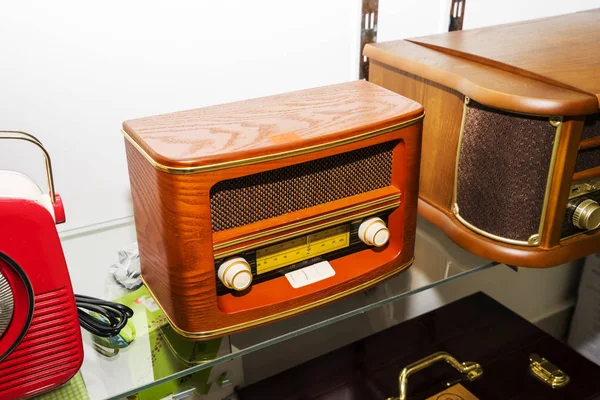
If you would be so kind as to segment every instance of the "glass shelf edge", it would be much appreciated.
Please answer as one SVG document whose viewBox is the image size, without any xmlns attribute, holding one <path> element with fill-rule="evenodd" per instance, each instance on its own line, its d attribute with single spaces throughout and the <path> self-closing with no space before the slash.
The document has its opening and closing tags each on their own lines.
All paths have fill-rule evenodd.
<svg viewBox="0 0 600 400">
<path fill-rule="evenodd" d="M 352 317 L 375 309 L 384 305 L 416 294 L 471 274 L 480 271 L 499 265 L 499 262 L 489 262 L 480 266 L 456 274 L 434 282 L 429 283 L 417 288 L 385 298 L 375 302 L 335 316 L 283 334 L 249 346 L 245 348 L 229 354 L 218 357 L 213 360 L 204 363 L 156 380 L 152 382 L 107 398 L 105 400 L 119 400 L 159 385 L 178 379 L 214 366 L 222 363 L 230 361 L 266 347 L 279 343 Z"/>
</svg>

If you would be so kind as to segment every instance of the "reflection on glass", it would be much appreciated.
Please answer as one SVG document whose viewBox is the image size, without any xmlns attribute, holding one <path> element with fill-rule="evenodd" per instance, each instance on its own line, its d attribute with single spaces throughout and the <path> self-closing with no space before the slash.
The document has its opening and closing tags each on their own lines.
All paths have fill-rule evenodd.
<svg viewBox="0 0 600 400">
<path fill-rule="evenodd" d="M 311 332 L 327 336 L 327 326 L 336 323 L 347 324 L 348 329 L 341 329 L 339 325 L 335 327 L 337 343 L 350 342 L 401 322 L 405 319 L 404 311 L 395 306 L 395 301 L 467 274 L 488 268 L 496 264 L 470 254 L 453 243 L 432 225 L 420 219 L 418 223 L 414 265 L 403 273 L 373 288 L 340 301 L 289 319 L 223 338 L 202 342 L 186 340 L 175 333 L 167 324 L 163 314 L 143 287 L 120 300 L 134 308 L 135 316 L 131 321 L 135 326 L 136 337 L 127 347 L 118 349 L 99 349 L 98 343 L 94 343 L 89 336 L 85 340 L 85 360 L 82 372 L 92 399 L 117 399 L 146 390 L 139 398 L 162 398 L 169 394 L 193 387 L 199 395 L 218 389 L 227 383 L 228 379 L 218 368 L 219 364 Z M 361 323 L 351 322 L 350 317 L 362 318 Z M 349 332 L 344 338 L 340 332 Z M 259 366 L 263 375 L 265 366 Z"/>
</svg>

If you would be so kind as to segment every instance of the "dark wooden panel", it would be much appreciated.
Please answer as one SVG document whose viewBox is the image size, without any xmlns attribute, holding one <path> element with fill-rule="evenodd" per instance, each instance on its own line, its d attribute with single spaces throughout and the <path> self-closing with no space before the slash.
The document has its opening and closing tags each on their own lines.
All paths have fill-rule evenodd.
<svg viewBox="0 0 600 400">
<path fill-rule="evenodd" d="M 281 400 L 323 400 L 344 399 L 379 400 L 398 395 L 398 374 L 405 366 L 437 351 L 447 351 L 461 361 L 479 362 L 485 371 L 479 380 L 461 383 L 482 400 L 590 399 L 600 396 L 600 367 L 591 362 L 484 294 L 478 293 L 349 345 L 240 390 L 240 400 L 260 400 L 270 398 Z M 413 375 L 408 379 L 409 399 L 414 400 L 427 398 L 443 389 L 446 382 L 458 380 L 458 373 L 443 362 Z M 528 370 L 528 357 L 533 351 L 550 360 L 570 376 L 571 382 L 563 389 L 552 389 L 531 376 Z"/>
</svg>

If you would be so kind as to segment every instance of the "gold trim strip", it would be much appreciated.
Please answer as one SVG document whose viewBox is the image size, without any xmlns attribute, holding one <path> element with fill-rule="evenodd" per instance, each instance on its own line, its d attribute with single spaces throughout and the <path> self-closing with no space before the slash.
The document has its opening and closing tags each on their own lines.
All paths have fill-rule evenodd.
<svg viewBox="0 0 600 400">
<path fill-rule="evenodd" d="M 598 236 L 597 234 L 600 233 L 600 229 L 596 228 L 598 229 L 592 230 L 585 230 L 569 235 L 570 236 L 561 237 L 560 241 L 568 240 L 577 236 L 583 235 L 585 234 L 590 238 Z"/>
<path fill-rule="evenodd" d="M 541 239 L 533 243 L 528 241 L 516 240 L 495 235 L 476 227 L 464 219 L 459 213 L 459 206 L 457 202 L 457 194 L 458 172 L 462 143 L 464 135 L 468 105 L 470 101 L 469 97 L 465 96 L 463 109 L 463 113 L 457 150 L 454 181 L 452 213 L 463 225 L 481 235 L 492 239 L 498 241 L 514 245 L 533 247 L 539 246 Z M 549 198 L 552 181 L 552 176 L 554 171 L 559 145 L 560 136 L 563 124 L 562 117 L 550 116 L 543 116 L 549 118 L 549 122 L 551 126 L 555 127 L 555 134 L 552 153 L 550 161 L 543 203 L 540 218 L 540 223 L 538 227 L 538 231 L 529 236 L 530 239 L 536 234 L 541 238 L 547 214 L 547 206 Z M 515 114 L 531 116 L 540 116 L 538 115 L 521 113 L 508 110 L 502 110 Z M 490 107 L 496 109 L 495 107 Z"/>
<path fill-rule="evenodd" d="M 399 192 L 398 194 L 394 194 L 381 199 L 375 200 L 369 202 L 346 208 L 316 217 L 310 218 L 300 222 L 289 224 L 284 226 L 245 236 L 243 238 L 235 239 L 215 245 L 213 247 L 213 251 L 215 251 L 241 243 L 253 240 L 262 237 L 277 233 L 324 220 L 325 219 L 331 218 L 351 212 L 357 211 L 401 198 L 401 194 Z"/>
<path fill-rule="evenodd" d="M 397 202 L 374 209 L 366 211 L 362 213 L 352 215 L 332 221 L 314 226 L 269 239 L 244 246 L 229 251 L 219 252 L 215 252 L 214 257 L 217 259 L 240 253 L 244 251 L 264 246 L 269 244 L 278 242 L 290 238 L 306 234 L 332 226 L 374 214 L 375 213 L 398 207 L 401 203 Z"/>
<path fill-rule="evenodd" d="M 122 128 L 121 132 L 125 137 L 156 169 L 173 174 L 191 174 L 211 171 L 248 165 L 306 154 L 318 151 L 332 148 L 364 140 L 387 133 L 416 124 L 424 118 L 424 113 L 422 115 L 413 119 L 385 128 L 368 132 L 352 137 L 341 139 L 335 141 L 278 153 L 219 163 L 207 165 L 190 167 L 170 167 L 157 162 L 134 140 Z"/>
<path fill-rule="evenodd" d="M 463 112 L 460 130 L 458 143 L 457 148 L 457 152 L 455 166 L 455 171 L 453 193 L 453 204 L 457 204 L 457 191 L 458 173 L 460 156 L 460 152 L 464 136 L 464 132 L 466 123 L 467 110 L 467 106 L 470 101 L 469 97 L 465 96 L 464 101 L 463 108 Z"/>
<path fill-rule="evenodd" d="M 383 281 L 397 274 L 410 266 L 414 261 L 414 256 L 406 263 L 395 269 L 376 278 L 344 291 L 335 294 L 317 301 L 300 306 L 286 311 L 243 323 L 209 331 L 199 332 L 190 332 L 182 330 L 176 327 L 166 312 L 164 314 L 168 322 L 175 331 L 180 335 L 190 339 L 200 339 L 204 340 L 226 335 L 233 332 L 274 321 L 280 319 L 294 315 L 331 302 L 355 293 L 362 291 Z M 142 276 L 142 280 L 157 304 L 164 310 L 160 303 Z"/>
<path fill-rule="evenodd" d="M 553 147 L 548 174 L 543 204 L 541 214 L 540 227 L 539 225 L 538 233 L 540 237 L 540 241 L 537 243 L 541 242 L 542 232 L 545 225 L 545 221 L 547 216 L 547 206 L 550 194 L 550 190 L 552 185 L 552 177 L 554 172 L 555 166 L 559 145 L 563 124 L 563 118 L 561 117 L 550 117 L 550 125 L 555 128 L 555 135 Z M 559 120 L 555 119 L 559 118 Z"/>
<path fill-rule="evenodd" d="M 459 213 L 457 204 L 455 203 L 456 210 L 453 209 L 454 216 L 464 225 L 468 228 L 483 236 L 499 241 L 501 241 L 509 244 L 527 246 L 533 246 L 526 241 L 522 241 L 501 237 L 487 232 L 473 225 L 465 220 Z"/>
</svg>

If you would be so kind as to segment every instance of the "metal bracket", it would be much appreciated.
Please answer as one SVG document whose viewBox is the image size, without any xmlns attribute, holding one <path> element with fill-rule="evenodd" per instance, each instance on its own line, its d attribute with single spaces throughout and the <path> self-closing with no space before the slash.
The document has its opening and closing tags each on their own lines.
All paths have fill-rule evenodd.
<svg viewBox="0 0 600 400">
<path fill-rule="evenodd" d="M 378 2 L 380 0 L 362 0 L 361 25 L 361 36 L 359 60 L 359 79 L 368 79 L 369 66 L 367 57 L 362 54 L 365 45 L 369 43 L 375 43 L 377 39 Z"/>
<path fill-rule="evenodd" d="M 553 388 L 559 388 L 564 386 L 569 382 L 570 378 L 555 365 L 550 362 L 546 359 L 534 353 L 530 355 L 530 370 L 534 376 Z"/>
<path fill-rule="evenodd" d="M 462 30 L 465 10 L 466 0 L 452 0 L 450 11 L 450 18 L 449 29 L 448 27 L 449 32 L 453 31 Z"/>
</svg>

